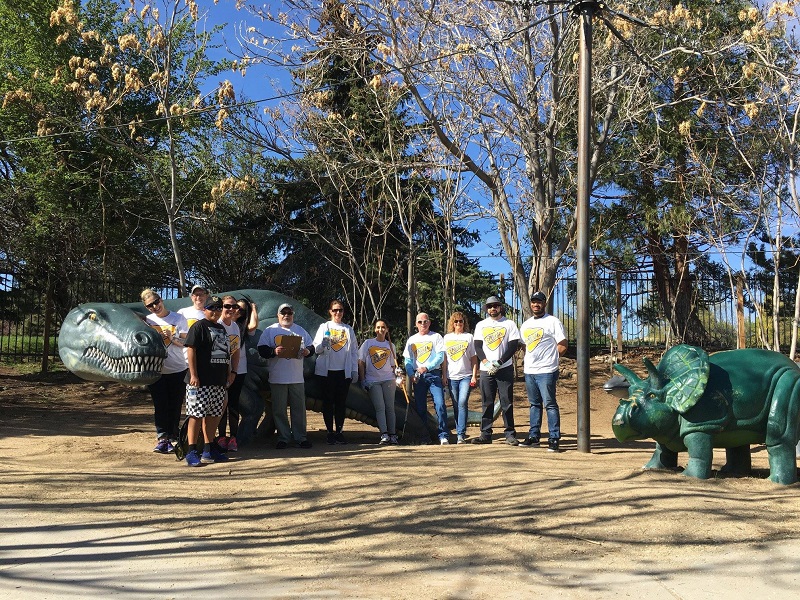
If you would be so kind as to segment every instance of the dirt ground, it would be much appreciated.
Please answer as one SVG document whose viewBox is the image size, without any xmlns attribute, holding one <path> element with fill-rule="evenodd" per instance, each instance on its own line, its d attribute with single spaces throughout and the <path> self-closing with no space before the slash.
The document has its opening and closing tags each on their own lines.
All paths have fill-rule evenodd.
<svg viewBox="0 0 800 600">
<path fill-rule="evenodd" d="M 153 454 L 152 406 L 147 391 L 122 385 L 84 382 L 67 373 L 22 376 L 0 369 L 0 505 L 16 517 L 1 528 L 16 532 L 41 525 L 99 529 L 124 526 L 166 531 L 227 559 L 226 565 L 240 576 L 263 578 L 264 597 L 355 598 L 410 598 L 603 597 L 603 577 L 618 578 L 636 572 L 654 573 L 663 581 L 687 569 L 698 569 L 710 558 L 800 538 L 800 486 L 779 486 L 768 481 L 766 448 L 753 446 L 753 477 L 697 481 L 672 472 L 642 472 L 654 446 L 650 440 L 622 445 L 613 438 L 610 422 L 618 401 L 601 390 L 610 373 L 608 361 L 592 359 L 591 454 L 576 450 L 576 385 L 573 362 L 566 361 L 558 390 L 564 436 L 561 453 L 504 445 L 500 422 L 492 445 L 377 447 L 378 430 L 351 420 L 346 423 L 349 446 L 327 446 L 321 415 L 309 412 L 310 449 L 277 450 L 267 440 L 245 447 L 228 462 L 191 469 L 171 455 Z M 516 386 L 515 415 L 520 438 L 527 431 L 528 413 L 522 382 Z M 479 408 L 478 391 L 472 391 L 470 408 Z M 734 572 L 752 567 L 745 562 L 728 566 Z M 724 452 L 717 451 L 714 469 L 724 464 Z M 777 582 L 782 570 L 767 566 Z M 9 565 L 0 561 L 0 578 Z"/>
</svg>

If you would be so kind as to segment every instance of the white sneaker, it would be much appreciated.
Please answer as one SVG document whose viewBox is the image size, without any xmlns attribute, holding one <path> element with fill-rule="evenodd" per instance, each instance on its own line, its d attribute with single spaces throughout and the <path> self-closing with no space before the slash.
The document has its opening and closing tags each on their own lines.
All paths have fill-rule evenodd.
<svg viewBox="0 0 800 600">
<path fill-rule="evenodd" d="M 457 444 L 465 444 L 466 442 L 466 440 L 464 436 L 462 435 L 458 435 L 457 440 Z"/>
<path fill-rule="evenodd" d="M 380 439 L 379 444 L 384 445 L 388 445 L 390 442 L 390 437 L 387 433 L 382 433 Z"/>
<path fill-rule="evenodd" d="M 440 445 L 450 445 L 449 442 L 450 441 L 446 438 L 440 438 Z"/>
</svg>

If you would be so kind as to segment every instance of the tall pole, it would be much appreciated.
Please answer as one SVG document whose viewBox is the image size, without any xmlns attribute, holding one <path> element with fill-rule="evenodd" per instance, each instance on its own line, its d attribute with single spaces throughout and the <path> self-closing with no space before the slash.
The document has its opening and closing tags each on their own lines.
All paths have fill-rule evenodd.
<svg viewBox="0 0 800 600">
<path fill-rule="evenodd" d="M 590 388 L 589 341 L 590 322 L 589 307 L 589 215 L 590 181 L 591 91 L 591 68 L 592 24 L 593 16 L 599 8 L 599 2 L 578 0 L 573 6 L 574 13 L 579 19 L 580 40 L 579 59 L 578 122 L 578 161 L 576 211 L 577 223 L 577 448 L 579 452 L 590 453 L 590 403 L 589 392 Z"/>
</svg>

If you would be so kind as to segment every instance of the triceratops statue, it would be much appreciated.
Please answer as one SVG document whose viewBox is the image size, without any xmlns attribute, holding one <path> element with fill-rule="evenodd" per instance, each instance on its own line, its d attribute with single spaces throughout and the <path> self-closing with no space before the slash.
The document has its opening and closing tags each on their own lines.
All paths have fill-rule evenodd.
<svg viewBox="0 0 800 600">
<path fill-rule="evenodd" d="M 656 440 L 656 450 L 644 469 L 677 468 L 678 452 L 688 451 L 689 459 L 683 474 L 704 479 L 711 477 L 713 448 L 727 448 L 727 462 L 721 471 L 736 474 L 748 474 L 751 467 L 750 444 L 765 443 L 768 452 L 771 480 L 783 485 L 797 482 L 795 446 L 800 436 L 800 367 L 781 353 L 758 349 L 724 351 L 709 355 L 698 346 L 678 345 L 667 351 L 657 367 L 645 357 L 649 378 L 642 379 L 629 369 L 619 364 L 613 365 L 629 382 L 629 398 L 622 398 L 612 421 L 613 431 L 619 441 L 652 438 Z"/>
</svg>

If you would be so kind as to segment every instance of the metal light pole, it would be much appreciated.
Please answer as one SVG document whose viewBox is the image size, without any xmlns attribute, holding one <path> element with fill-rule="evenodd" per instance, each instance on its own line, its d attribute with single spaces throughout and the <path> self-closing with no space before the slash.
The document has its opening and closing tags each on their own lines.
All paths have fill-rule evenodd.
<svg viewBox="0 0 800 600">
<path fill-rule="evenodd" d="M 579 20 L 580 39 L 579 58 L 578 123 L 578 158 L 576 211 L 577 223 L 577 389 L 577 448 L 579 452 L 590 452 L 590 381 L 589 346 L 590 317 L 589 312 L 589 218 L 591 138 L 591 76 L 592 22 L 595 12 L 600 9 L 600 2 L 588 0 L 577 0 L 572 7 L 573 12 Z"/>
</svg>

